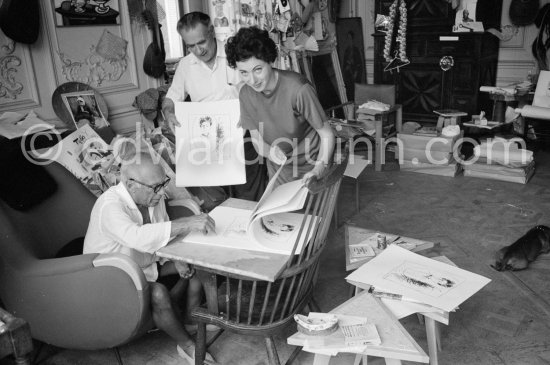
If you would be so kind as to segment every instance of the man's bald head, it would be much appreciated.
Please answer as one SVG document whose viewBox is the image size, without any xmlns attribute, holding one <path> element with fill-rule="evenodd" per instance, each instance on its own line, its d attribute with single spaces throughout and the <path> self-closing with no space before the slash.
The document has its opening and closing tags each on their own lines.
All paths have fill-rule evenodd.
<svg viewBox="0 0 550 365">
<path fill-rule="evenodd" d="M 157 205 L 164 195 L 164 189 L 167 185 L 169 181 L 164 170 L 160 164 L 155 162 L 149 154 L 141 152 L 137 154 L 132 158 L 123 163 L 121 170 L 121 179 L 135 203 L 139 206 L 153 206 Z"/>
<path fill-rule="evenodd" d="M 155 163 L 149 153 L 140 152 L 128 161 L 123 163 L 121 170 L 122 176 L 127 179 L 134 179 L 147 184 L 153 184 L 165 178 L 165 171 L 159 163 Z"/>
</svg>

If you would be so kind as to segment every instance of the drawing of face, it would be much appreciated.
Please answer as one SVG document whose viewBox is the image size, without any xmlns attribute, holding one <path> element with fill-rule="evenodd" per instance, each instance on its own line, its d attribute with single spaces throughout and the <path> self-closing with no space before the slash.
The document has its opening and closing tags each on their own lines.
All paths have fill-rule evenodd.
<svg viewBox="0 0 550 365">
<path fill-rule="evenodd" d="M 273 91 L 277 82 L 275 72 L 270 64 L 262 60 L 260 60 L 254 57 L 252 57 L 245 61 L 236 62 L 237 67 L 242 81 L 251 87 L 257 92 L 262 92 L 267 93 Z"/>
<path fill-rule="evenodd" d="M 283 223 L 277 222 L 273 219 L 267 219 L 264 220 L 265 225 L 273 231 L 276 232 L 290 232 L 294 231 L 294 225 Z"/>
<path fill-rule="evenodd" d="M 204 137 L 208 137 L 210 134 L 211 129 L 212 125 L 212 121 L 210 117 L 202 117 L 199 122 L 201 133 L 202 136 Z"/>
</svg>

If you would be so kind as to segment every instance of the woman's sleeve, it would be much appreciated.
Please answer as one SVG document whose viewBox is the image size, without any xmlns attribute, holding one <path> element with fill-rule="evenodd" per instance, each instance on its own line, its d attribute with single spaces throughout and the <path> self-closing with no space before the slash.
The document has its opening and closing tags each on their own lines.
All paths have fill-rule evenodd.
<svg viewBox="0 0 550 365">
<path fill-rule="evenodd" d="M 296 104 L 299 114 L 300 112 L 313 128 L 317 129 L 321 129 L 327 120 L 326 114 L 323 109 L 315 91 L 312 85 L 306 82 L 300 89 L 297 94 L 297 102 Z"/>
</svg>

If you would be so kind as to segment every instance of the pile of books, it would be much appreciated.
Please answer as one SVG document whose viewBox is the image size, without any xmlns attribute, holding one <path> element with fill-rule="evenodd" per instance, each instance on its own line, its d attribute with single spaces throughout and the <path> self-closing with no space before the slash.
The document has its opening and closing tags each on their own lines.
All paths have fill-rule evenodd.
<svg viewBox="0 0 550 365">
<path fill-rule="evenodd" d="M 475 147 L 473 157 L 464 163 L 464 175 L 467 176 L 526 184 L 535 172 L 535 163 L 532 151 L 519 148 L 516 143 L 501 139 L 487 140 Z"/>
<path fill-rule="evenodd" d="M 412 134 L 398 133 L 398 149 L 397 154 L 399 161 L 401 171 L 405 171 L 422 173 L 434 175 L 454 177 L 460 174 L 462 170 L 461 165 L 454 160 L 453 153 L 453 148 L 457 139 L 461 137 L 461 134 L 454 137 L 446 137 L 428 130 L 424 131 L 420 130 Z"/>
<path fill-rule="evenodd" d="M 430 312 L 439 311 L 443 313 L 453 311 L 462 303 L 489 283 L 490 279 L 454 266 L 450 261 L 440 261 L 422 256 L 395 245 L 390 245 L 382 253 L 366 263 L 349 275 L 346 279 L 351 284 L 370 291 L 374 295 L 384 298 L 384 303 L 400 307 L 399 310 L 403 311 L 408 304 L 415 308 L 410 312 Z"/>
</svg>

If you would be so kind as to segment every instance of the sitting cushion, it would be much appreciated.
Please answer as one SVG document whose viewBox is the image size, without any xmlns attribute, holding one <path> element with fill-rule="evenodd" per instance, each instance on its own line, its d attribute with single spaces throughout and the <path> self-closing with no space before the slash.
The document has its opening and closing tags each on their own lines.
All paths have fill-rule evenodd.
<svg viewBox="0 0 550 365">
<path fill-rule="evenodd" d="M 39 165 L 28 160 L 21 150 L 20 139 L 16 139 L 3 144 L 0 148 L 0 171 L 4 171 L 0 180 L 0 198 L 8 204 L 11 208 L 22 211 L 27 210 L 37 205 L 49 197 L 56 191 L 57 187 L 56 182 L 43 166 Z"/>
<path fill-rule="evenodd" d="M 74 239 L 65 245 L 59 250 L 55 256 L 55 258 L 59 258 L 66 257 L 81 255 L 83 253 L 84 237 L 79 237 Z"/>
</svg>

